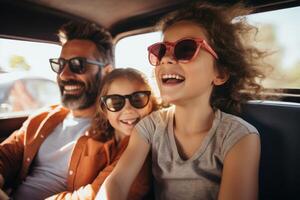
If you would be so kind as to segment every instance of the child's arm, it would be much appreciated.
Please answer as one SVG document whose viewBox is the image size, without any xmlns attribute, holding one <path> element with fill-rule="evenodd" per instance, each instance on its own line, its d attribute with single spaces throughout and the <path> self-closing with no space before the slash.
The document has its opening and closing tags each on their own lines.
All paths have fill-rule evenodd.
<svg viewBox="0 0 300 200">
<path fill-rule="evenodd" d="M 220 190 L 218 200 L 253 200 L 258 199 L 258 175 L 259 171 L 260 149 L 260 141 L 259 136 L 255 134 L 251 134 L 243 138 L 236 144 L 233 147 L 227 154 L 224 161 L 224 165 Z"/>
<path fill-rule="evenodd" d="M 3 200 L 9 200 L 10 199 L 8 195 L 1 189 L 0 190 L 0 199 Z"/>
<path fill-rule="evenodd" d="M 123 200 L 127 199 L 128 192 L 133 182 L 141 168 L 147 156 L 150 149 L 150 145 L 144 140 L 140 136 L 135 129 L 134 129 L 130 137 L 129 143 L 127 147 L 116 166 L 112 172 L 105 181 L 95 199 L 102 200 L 106 199 L 111 200 Z"/>
</svg>

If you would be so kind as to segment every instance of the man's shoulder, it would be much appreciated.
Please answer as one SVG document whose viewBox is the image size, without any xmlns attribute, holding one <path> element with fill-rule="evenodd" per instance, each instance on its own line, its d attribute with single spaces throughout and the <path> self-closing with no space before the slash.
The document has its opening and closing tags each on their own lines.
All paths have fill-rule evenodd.
<svg viewBox="0 0 300 200">
<path fill-rule="evenodd" d="M 65 117 L 68 114 L 69 110 L 60 105 L 53 105 L 39 109 L 30 115 L 26 121 L 23 124 L 20 130 L 27 132 L 28 129 L 32 131 L 30 132 L 35 132 L 41 125 L 44 126 L 47 122 L 48 126 L 50 124 L 52 124 L 58 121 L 62 121 Z"/>
<path fill-rule="evenodd" d="M 45 113 L 59 112 L 60 111 L 67 110 L 66 108 L 59 104 L 53 104 L 55 105 L 46 106 L 39 109 L 38 109 L 31 114 L 30 117 L 33 116 L 37 116 L 42 114 Z"/>
<path fill-rule="evenodd" d="M 32 113 L 28 118 L 30 121 L 34 119 L 41 119 L 46 117 L 50 115 L 52 115 L 56 113 L 67 113 L 70 111 L 61 105 L 57 104 L 54 105 L 52 105 L 41 108 Z"/>
</svg>

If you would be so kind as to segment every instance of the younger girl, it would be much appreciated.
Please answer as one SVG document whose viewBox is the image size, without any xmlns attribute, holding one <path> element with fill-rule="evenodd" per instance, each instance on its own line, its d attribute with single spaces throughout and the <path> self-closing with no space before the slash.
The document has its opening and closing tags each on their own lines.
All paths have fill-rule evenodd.
<svg viewBox="0 0 300 200">
<path fill-rule="evenodd" d="M 130 135 L 135 124 L 158 107 L 156 100 L 152 94 L 150 87 L 143 74 L 136 70 L 131 68 L 118 68 L 109 73 L 102 81 L 101 91 L 98 97 L 98 111 L 93 123 L 92 128 L 97 139 L 104 143 L 104 151 L 99 153 L 99 162 L 96 164 L 102 166 L 99 175 L 92 185 L 99 188 L 105 179 L 111 172 L 118 161 L 121 155 L 124 151 L 128 143 Z M 152 183 L 151 178 L 151 166 L 148 160 L 143 167 L 131 188 L 129 194 L 129 198 L 134 200 L 149 198 L 151 194 L 151 187 Z M 103 157 L 107 157 L 106 162 L 100 160 Z"/>
<path fill-rule="evenodd" d="M 257 200 L 258 186 L 258 170 L 260 154 L 260 142 L 258 132 L 255 128 L 240 118 L 223 111 L 235 112 L 241 103 L 259 91 L 260 87 L 255 81 L 255 77 L 263 77 L 256 69 L 256 60 L 261 54 L 257 49 L 245 45 L 241 40 L 242 34 L 250 30 L 246 23 L 240 18 L 234 18 L 247 13 L 237 6 L 231 9 L 204 4 L 198 4 L 175 13 L 165 18 L 162 25 L 163 42 L 154 44 L 148 48 L 150 64 L 154 65 L 157 82 L 164 101 L 175 106 L 151 114 L 139 122 L 131 136 L 129 144 L 116 167 L 98 194 L 98 199 L 102 200 L 101 195 L 108 196 L 108 200 L 117 199 L 126 199 L 130 186 L 150 150 L 152 151 L 152 171 L 155 178 L 155 191 L 156 199 L 181 200 L 208 200 L 212 199 L 227 200 Z"/>
</svg>

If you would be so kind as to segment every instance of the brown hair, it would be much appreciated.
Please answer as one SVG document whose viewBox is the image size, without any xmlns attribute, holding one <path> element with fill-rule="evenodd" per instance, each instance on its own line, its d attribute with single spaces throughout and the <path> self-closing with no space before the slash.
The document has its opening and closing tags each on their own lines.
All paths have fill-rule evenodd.
<svg viewBox="0 0 300 200">
<path fill-rule="evenodd" d="M 117 68 L 104 77 L 101 84 L 98 95 L 96 104 L 97 106 L 97 111 L 92 123 L 91 129 L 95 134 L 98 140 L 104 142 L 114 137 L 114 130 L 113 128 L 106 117 L 105 113 L 106 111 L 103 106 L 100 99 L 101 97 L 106 95 L 108 91 L 110 86 L 115 80 L 122 79 L 126 79 L 132 82 L 137 82 L 147 88 L 145 89 L 151 91 L 150 101 L 152 102 L 152 108 L 151 112 L 159 109 L 159 105 L 156 99 L 146 78 L 146 76 L 139 71 L 135 69 L 131 68 Z"/>
<path fill-rule="evenodd" d="M 62 44 L 63 44 L 69 40 L 77 39 L 88 40 L 93 42 L 96 46 L 100 54 L 99 61 L 103 62 L 107 65 L 108 64 L 114 65 L 114 60 L 113 47 L 112 38 L 109 32 L 103 28 L 96 25 L 97 24 L 86 22 L 72 21 L 65 24 L 61 27 L 59 31 L 58 36 Z"/>
<path fill-rule="evenodd" d="M 260 51 L 256 48 L 245 43 L 243 39 L 249 32 L 254 30 L 257 32 L 256 28 L 248 24 L 245 19 L 245 15 L 249 14 L 252 10 L 244 7 L 240 4 L 231 7 L 217 6 L 205 3 L 197 3 L 191 5 L 176 12 L 170 14 L 160 21 L 158 28 L 164 32 L 172 25 L 180 21 L 190 21 L 198 25 L 206 31 L 205 33 L 208 39 L 208 42 L 216 52 L 219 58 L 215 61 L 215 66 L 220 73 L 226 73 L 230 76 L 227 82 L 219 86 L 214 86 L 210 99 L 210 103 L 213 108 L 218 108 L 224 111 L 235 113 L 240 111 L 240 104 L 248 100 L 256 98 L 262 89 L 262 87 L 257 81 L 257 79 L 262 79 L 266 76 L 257 68 L 260 64 L 261 58 L 265 57 L 268 53 Z"/>
</svg>

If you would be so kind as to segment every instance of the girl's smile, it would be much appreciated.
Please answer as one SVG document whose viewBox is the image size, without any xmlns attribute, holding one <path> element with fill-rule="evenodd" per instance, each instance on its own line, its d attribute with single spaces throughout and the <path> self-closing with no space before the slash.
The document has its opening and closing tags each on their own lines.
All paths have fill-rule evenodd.
<svg viewBox="0 0 300 200">
<path fill-rule="evenodd" d="M 106 115 L 109 122 L 114 129 L 117 137 L 122 139 L 124 137 L 130 135 L 132 130 L 136 124 L 140 121 L 140 119 L 147 115 L 152 110 L 152 106 L 150 101 L 145 107 L 139 109 L 132 106 L 128 99 L 125 99 L 124 107 L 117 111 L 111 112 L 113 111 L 106 110 Z M 118 78 L 111 83 L 109 87 L 108 91 L 106 95 L 113 95 L 117 94 L 123 96 L 130 95 L 138 91 L 143 91 L 148 90 L 142 85 L 138 82 L 129 80 L 125 78 Z"/>
<path fill-rule="evenodd" d="M 185 77 L 181 76 L 183 75 L 172 73 L 174 74 L 162 74 L 161 79 L 162 79 L 162 83 L 167 85 L 171 84 L 171 85 L 175 84 L 179 84 L 183 82 L 185 79 Z"/>
<path fill-rule="evenodd" d="M 186 38 L 201 38 L 206 41 L 209 41 L 205 36 L 205 32 L 201 27 L 194 23 L 186 21 L 180 21 L 168 28 L 164 33 L 164 41 L 167 43 L 174 44 L 173 50 L 168 49 L 160 60 L 159 65 L 155 67 L 155 71 L 162 98 L 165 102 L 173 104 L 193 101 L 197 102 L 201 101 L 201 102 L 205 101 L 205 104 L 208 104 L 211 91 L 213 87 L 212 83 L 218 74 L 214 67 L 215 56 L 205 48 L 200 47 L 195 53 L 195 55 L 190 57 L 193 59 L 182 62 L 174 58 L 174 48 L 176 48 L 176 44 L 178 44 Z M 183 31 L 178 32 L 179 29 Z"/>
</svg>

